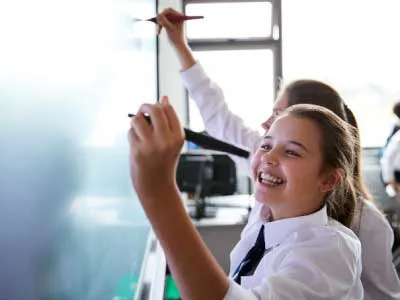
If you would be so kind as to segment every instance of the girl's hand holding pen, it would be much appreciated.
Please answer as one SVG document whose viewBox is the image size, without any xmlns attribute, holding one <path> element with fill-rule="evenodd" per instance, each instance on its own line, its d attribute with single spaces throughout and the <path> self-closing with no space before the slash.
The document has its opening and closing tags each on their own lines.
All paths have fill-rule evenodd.
<svg viewBox="0 0 400 300">
<path fill-rule="evenodd" d="M 162 28 L 165 28 L 169 39 L 172 44 L 176 47 L 185 46 L 184 21 L 170 21 L 174 17 L 179 18 L 185 15 L 171 8 L 167 8 L 160 13 L 157 17 L 157 34 L 161 33 Z"/>
<path fill-rule="evenodd" d="M 172 192 L 177 189 L 176 184 L 176 168 L 179 155 L 184 142 L 184 134 L 183 129 L 173 108 L 169 103 L 167 97 L 163 97 L 160 104 L 143 104 L 140 108 L 136 115 L 131 121 L 131 127 L 129 131 L 128 136 L 130 147 L 130 170 L 132 182 L 143 206 L 145 205 L 144 201 L 155 201 L 167 193 Z M 145 114 L 150 116 L 151 124 L 144 117 Z"/>
</svg>

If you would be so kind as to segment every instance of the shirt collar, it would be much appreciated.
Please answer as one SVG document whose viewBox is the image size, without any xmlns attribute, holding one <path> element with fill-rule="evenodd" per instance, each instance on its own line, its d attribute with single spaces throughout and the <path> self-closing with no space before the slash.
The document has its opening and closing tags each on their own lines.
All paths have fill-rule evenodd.
<svg viewBox="0 0 400 300">
<path fill-rule="evenodd" d="M 265 247 L 266 249 L 274 247 L 280 244 L 291 234 L 298 230 L 302 226 L 307 225 L 307 226 L 311 225 L 315 226 L 322 225 L 327 225 L 328 221 L 327 209 L 325 205 L 324 207 L 314 213 L 304 216 L 283 219 L 264 223 L 265 227 L 264 231 L 265 239 Z"/>
</svg>

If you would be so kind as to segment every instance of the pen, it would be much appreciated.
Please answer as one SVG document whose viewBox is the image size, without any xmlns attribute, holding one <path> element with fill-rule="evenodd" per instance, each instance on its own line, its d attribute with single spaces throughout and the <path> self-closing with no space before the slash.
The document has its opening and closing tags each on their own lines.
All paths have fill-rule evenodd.
<svg viewBox="0 0 400 300">
<path fill-rule="evenodd" d="M 250 155 L 249 151 L 243 149 L 228 143 L 222 141 L 217 139 L 191 130 L 183 127 L 185 135 L 185 140 L 195 143 L 197 145 L 206 149 L 224 152 L 230 154 L 236 155 L 247 159 Z M 147 122 L 151 125 L 151 121 L 150 116 L 144 115 Z M 136 114 L 128 114 L 128 117 L 132 118 Z"/>
<path fill-rule="evenodd" d="M 190 16 L 182 15 L 184 16 L 178 15 L 169 15 L 171 16 L 167 16 L 168 20 L 172 22 L 185 21 L 198 19 L 202 19 L 205 17 L 203 16 Z M 157 24 L 157 17 L 153 17 L 153 18 L 146 19 L 145 21 L 149 21 Z"/>
</svg>

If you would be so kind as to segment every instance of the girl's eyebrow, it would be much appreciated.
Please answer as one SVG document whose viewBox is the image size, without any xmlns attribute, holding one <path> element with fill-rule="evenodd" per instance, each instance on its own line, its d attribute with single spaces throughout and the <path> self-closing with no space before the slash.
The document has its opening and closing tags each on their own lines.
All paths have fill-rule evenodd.
<svg viewBox="0 0 400 300">
<path fill-rule="evenodd" d="M 305 151 L 308 152 L 308 149 L 302 144 L 296 141 L 289 141 L 287 142 L 295 145 L 301 148 Z"/>
<path fill-rule="evenodd" d="M 307 148 L 302 144 L 299 142 L 291 140 L 290 140 L 288 141 L 287 142 L 287 143 L 292 144 L 303 149 L 304 151 L 309 152 Z M 273 137 L 269 135 L 264 135 L 263 138 L 263 140 L 269 140 L 273 139 Z"/>
<path fill-rule="evenodd" d="M 273 137 L 267 134 L 265 134 L 262 139 L 265 140 L 272 140 L 273 138 Z"/>
</svg>

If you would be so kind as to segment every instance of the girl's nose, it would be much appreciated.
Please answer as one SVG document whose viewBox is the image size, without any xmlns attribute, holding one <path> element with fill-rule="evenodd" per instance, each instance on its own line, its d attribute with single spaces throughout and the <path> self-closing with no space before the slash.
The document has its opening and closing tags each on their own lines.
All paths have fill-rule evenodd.
<svg viewBox="0 0 400 300">
<path fill-rule="evenodd" d="M 270 117 L 261 124 L 262 128 L 267 132 L 270 128 L 275 119 L 275 117 L 276 116 L 272 115 Z"/>
<path fill-rule="evenodd" d="M 262 159 L 266 164 L 271 166 L 275 166 L 279 165 L 279 161 L 276 155 L 276 154 L 271 151 L 269 152 L 264 154 L 262 158 Z"/>
<path fill-rule="evenodd" d="M 261 125 L 263 129 L 267 132 L 271 126 L 272 123 L 269 118 L 268 120 L 264 121 Z"/>
</svg>

